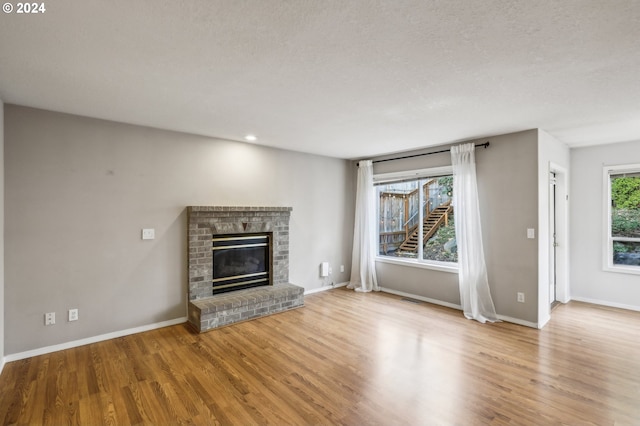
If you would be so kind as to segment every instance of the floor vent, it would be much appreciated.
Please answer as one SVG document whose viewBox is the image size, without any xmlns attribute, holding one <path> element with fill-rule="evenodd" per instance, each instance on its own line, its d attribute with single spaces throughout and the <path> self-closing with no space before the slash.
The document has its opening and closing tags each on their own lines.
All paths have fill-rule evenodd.
<svg viewBox="0 0 640 426">
<path fill-rule="evenodd" d="M 416 299 L 405 297 L 401 298 L 402 301 L 408 302 L 416 304 L 420 304 L 424 302 L 421 301 Z"/>
</svg>

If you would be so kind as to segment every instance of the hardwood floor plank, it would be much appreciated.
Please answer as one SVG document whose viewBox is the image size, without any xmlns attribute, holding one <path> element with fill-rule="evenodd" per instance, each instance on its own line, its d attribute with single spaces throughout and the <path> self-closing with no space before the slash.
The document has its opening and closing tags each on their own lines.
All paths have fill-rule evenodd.
<svg viewBox="0 0 640 426">
<path fill-rule="evenodd" d="M 138 394 L 134 395 L 130 387 L 125 386 L 119 394 L 121 396 L 122 404 L 121 408 L 117 411 L 121 412 L 126 411 L 128 419 L 130 424 L 142 424 L 146 418 L 148 423 L 152 420 L 146 415 L 146 412 L 143 408 Z"/>
<path fill-rule="evenodd" d="M 401 424 L 528 425 L 549 424 L 640 425 L 640 313 L 574 302 L 556 307 L 550 322 L 542 331 L 507 323 L 482 324 L 464 319 L 460 312 L 439 306 L 403 302 L 400 297 L 386 294 L 361 294 L 341 288 L 305 297 L 305 307 L 197 335 L 183 324 L 8 363 L 0 377 L 0 424 L 210 424 L 214 425 L 263 424 L 328 424 L 351 425 Z"/>
</svg>

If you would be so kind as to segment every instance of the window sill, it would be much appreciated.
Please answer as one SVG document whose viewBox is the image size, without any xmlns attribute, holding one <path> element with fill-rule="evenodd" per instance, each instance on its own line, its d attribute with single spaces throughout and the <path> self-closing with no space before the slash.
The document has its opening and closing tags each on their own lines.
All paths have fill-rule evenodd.
<svg viewBox="0 0 640 426">
<path fill-rule="evenodd" d="M 634 266 L 619 266 L 605 265 L 603 269 L 605 271 L 609 272 L 620 273 L 636 275 L 640 275 L 640 267 Z"/>
<path fill-rule="evenodd" d="M 412 259 L 395 258 L 389 257 L 378 256 L 374 259 L 377 262 L 418 268 L 431 270 L 435 270 L 443 272 L 453 273 L 458 274 L 458 269 L 457 264 L 448 264 L 450 263 L 432 261 L 427 263 Z"/>
</svg>

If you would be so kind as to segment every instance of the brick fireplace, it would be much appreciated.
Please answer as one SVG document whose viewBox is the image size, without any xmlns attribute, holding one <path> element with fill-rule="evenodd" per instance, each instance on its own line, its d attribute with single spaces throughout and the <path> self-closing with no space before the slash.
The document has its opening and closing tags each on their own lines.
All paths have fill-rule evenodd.
<svg viewBox="0 0 640 426">
<path fill-rule="evenodd" d="M 188 313 L 189 321 L 196 330 L 200 332 L 241 321 L 298 307 L 303 305 L 303 288 L 288 283 L 289 255 L 289 221 L 292 207 L 238 207 L 216 206 L 189 206 L 187 210 L 188 214 L 188 280 L 189 302 Z M 257 235 L 267 235 L 270 243 L 268 264 L 269 280 L 258 287 L 229 291 L 216 295 L 219 291 L 214 289 L 221 279 L 214 277 L 214 241 L 223 240 L 229 235 L 242 238 Z"/>
</svg>

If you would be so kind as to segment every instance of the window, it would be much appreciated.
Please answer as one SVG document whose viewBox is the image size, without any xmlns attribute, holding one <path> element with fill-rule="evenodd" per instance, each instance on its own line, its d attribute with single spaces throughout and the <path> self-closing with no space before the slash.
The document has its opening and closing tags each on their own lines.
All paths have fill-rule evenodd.
<svg viewBox="0 0 640 426">
<path fill-rule="evenodd" d="M 418 262 L 437 264 L 444 262 L 455 267 L 457 262 L 457 256 L 454 220 L 454 212 L 452 204 L 453 180 L 450 168 L 437 169 L 441 172 L 426 176 L 435 169 L 401 174 L 378 175 L 373 178 L 376 183 L 378 206 L 378 238 L 379 242 L 378 255 L 388 259 L 414 259 Z"/>
<path fill-rule="evenodd" d="M 604 173 L 607 205 L 606 212 L 606 231 L 605 269 L 613 270 L 621 272 L 640 273 L 640 164 L 636 165 L 606 167 Z"/>
</svg>

